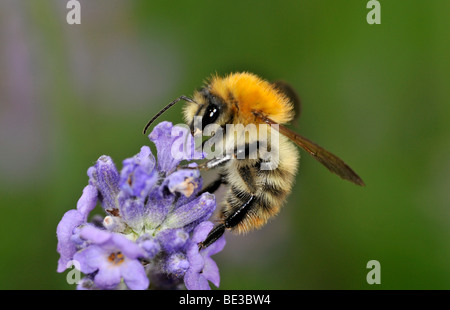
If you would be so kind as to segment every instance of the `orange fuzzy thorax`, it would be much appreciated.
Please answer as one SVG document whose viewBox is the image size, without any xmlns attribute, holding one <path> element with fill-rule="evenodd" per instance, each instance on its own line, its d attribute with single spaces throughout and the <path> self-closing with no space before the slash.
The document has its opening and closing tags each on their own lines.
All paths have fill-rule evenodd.
<svg viewBox="0 0 450 310">
<path fill-rule="evenodd" d="M 283 124 L 289 121 L 293 118 L 293 107 L 291 102 L 280 92 L 268 82 L 251 73 L 244 72 L 242 73 L 233 73 L 223 78 L 215 76 L 211 80 L 209 84 L 211 92 L 216 95 L 227 100 L 234 103 L 232 108 L 236 110 L 240 122 L 247 123 L 255 123 L 255 118 L 251 110 L 261 111 L 265 115 L 277 123 Z"/>
</svg>

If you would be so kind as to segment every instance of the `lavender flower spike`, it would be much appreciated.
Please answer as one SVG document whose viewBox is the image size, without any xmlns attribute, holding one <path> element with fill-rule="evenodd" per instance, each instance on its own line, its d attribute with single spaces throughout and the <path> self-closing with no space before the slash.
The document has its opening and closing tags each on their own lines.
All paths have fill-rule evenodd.
<svg viewBox="0 0 450 310">
<path fill-rule="evenodd" d="M 210 256 L 221 251 L 226 243 L 223 237 L 206 249 L 199 251 L 197 244 L 203 240 L 214 225 L 208 221 L 215 209 L 216 203 L 214 195 L 207 193 L 200 194 L 202 182 L 199 170 L 193 169 L 180 169 L 181 160 L 189 161 L 200 158 L 204 155 L 195 151 L 193 139 L 188 129 L 174 126 L 166 121 L 156 126 L 148 138 L 156 144 L 158 159 L 153 156 L 148 146 L 143 146 L 138 154 L 123 161 L 123 166 L 120 173 L 109 156 L 101 156 L 95 165 L 88 169 L 89 183 L 78 203 L 77 209 L 68 211 L 58 225 L 57 231 L 59 259 L 58 272 L 64 271 L 69 260 L 77 260 L 80 271 L 86 275 L 78 285 L 78 289 L 177 289 L 185 287 L 189 289 L 209 289 L 208 280 L 218 287 L 220 282 L 219 269 Z M 104 219 L 88 222 L 88 215 L 99 201 L 106 213 Z M 195 162 L 189 165 L 195 168 Z"/>
</svg>

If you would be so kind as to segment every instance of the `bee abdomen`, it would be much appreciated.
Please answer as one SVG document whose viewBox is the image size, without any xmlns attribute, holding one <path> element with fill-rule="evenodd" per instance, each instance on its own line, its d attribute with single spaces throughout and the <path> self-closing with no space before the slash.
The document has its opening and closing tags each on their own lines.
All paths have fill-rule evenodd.
<svg viewBox="0 0 450 310">
<path fill-rule="evenodd" d="M 283 136 L 280 136 L 279 153 L 279 159 L 275 157 L 273 162 L 267 162 L 261 157 L 255 161 L 245 160 L 241 161 L 237 160 L 230 166 L 226 177 L 230 187 L 226 195 L 225 203 L 222 208 L 222 214 L 221 218 L 226 228 L 238 233 L 246 233 L 252 230 L 260 228 L 265 224 L 273 217 L 278 214 L 293 186 L 298 165 L 299 154 L 294 145 L 284 140 Z M 271 170 L 264 170 L 268 167 L 276 167 Z"/>
<path fill-rule="evenodd" d="M 223 209 L 222 217 L 227 227 L 238 233 L 246 233 L 252 230 L 257 229 L 266 224 L 269 219 L 278 214 L 290 190 L 293 176 L 286 174 L 285 183 L 275 182 L 269 178 L 259 177 L 258 180 L 261 185 L 256 193 L 253 194 L 248 192 L 247 188 L 240 188 L 232 185 L 227 194 L 226 203 Z M 283 188 L 283 185 L 288 186 Z"/>
</svg>

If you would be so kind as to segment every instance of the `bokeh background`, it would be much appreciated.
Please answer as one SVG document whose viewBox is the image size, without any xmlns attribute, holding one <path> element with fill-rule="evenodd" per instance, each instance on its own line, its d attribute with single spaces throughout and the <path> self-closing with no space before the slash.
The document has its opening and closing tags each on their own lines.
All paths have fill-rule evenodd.
<svg viewBox="0 0 450 310">
<path fill-rule="evenodd" d="M 282 79 L 290 82 L 300 95 L 303 105 L 302 117 L 293 126 L 298 131 L 341 157 L 361 175 L 368 186 L 360 188 L 331 174 L 304 152 L 294 191 L 280 215 L 261 230 L 240 238 L 227 234 L 227 247 L 214 257 L 220 268 L 222 289 L 450 289 L 450 96 L 449 1 L 381 1 L 381 25 L 368 25 L 366 0 L 244 1 L 81 0 L 81 25 L 67 25 L 65 0 L 0 0 L 0 289 L 74 289 L 65 280 L 65 274 L 57 274 L 56 227 L 63 214 L 74 207 L 87 181 L 86 171 L 101 154 L 111 155 L 120 169 L 122 160 L 137 153 L 142 145 L 151 145 L 141 131 L 148 119 L 163 106 L 180 95 L 190 95 L 213 73 L 247 70 L 271 80 Z M 381 285 L 368 285 L 366 263 L 374 259 L 381 263 Z M 178 123 L 182 121 L 180 105 L 170 110 L 163 119 Z"/>
</svg>

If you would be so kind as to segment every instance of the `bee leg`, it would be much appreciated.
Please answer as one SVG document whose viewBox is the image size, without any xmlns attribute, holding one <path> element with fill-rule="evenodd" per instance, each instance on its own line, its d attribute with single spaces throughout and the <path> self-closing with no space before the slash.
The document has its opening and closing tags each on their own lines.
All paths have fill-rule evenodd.
<svg viewBox="0 0 450 310">
<path fill-rule="evenodd" d="M 200 191 L 197 195 L 198 196 L 199 196 L 206 192 L 213 193 L 223 184 L 227 184 L 228 183 L 224 176 L 225 175 L 220 175 L 219 178 L 212 182 L 207 186 Z"/>
<path fill-rule="evenodd" d="M 247 213 L 249 209 L 254 202 L 256 197 L 255 195 L 251 195 L 248 200 L 225 219 L 224 223 L 217 225 L 208 235 L 204 241 L 199 243 L 199 249 L 203 249 L 208 247 L 220 238 L 224 233 L 226 229 L 232 228 L 241 222 Z"/>
<path fill-rule="evenodd" d="M 184 165 L 186 166 L 178 166 L 178 169 L 190 169 L 197 170 L 195 169 L 204 170 L 208 170 L 220 166 L 224 164 L 233 158 L 234 155 L 226 155 L 226 156 L 219 158 L 214 158 L 198 165 L 196 166 L 190 166 Z"/>
<path fill-rule="evenodd" d="M 241 222 L 242 220 L 246 215 L 249 209 L 254 202 L 256 197 L 255 195 L 251 195 L 247 201 L 238 208 L 225 219 L 225 223 L 224 224 L 226 228 L 232 228 Z"/>
<path fill-rule="evenodd" d="M 214 228 L 208 235 L 206 239 L 198 244 L 199 250 L 207 248 L 209 246 L 219 239 L 224 233 L 226 228 L 225 224 L 220 224 Z"/>
<path fill-rule="evenodd" d="M 201 168 L 208 170 L 222 165 L 226 163 L 233 158 L 233 155 L 225 155 L 224 157 L 216 158 L 214 158 L 200 165 L 199 164 L 199 169 L 203 169 Z"/>
</svg>

